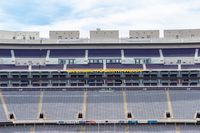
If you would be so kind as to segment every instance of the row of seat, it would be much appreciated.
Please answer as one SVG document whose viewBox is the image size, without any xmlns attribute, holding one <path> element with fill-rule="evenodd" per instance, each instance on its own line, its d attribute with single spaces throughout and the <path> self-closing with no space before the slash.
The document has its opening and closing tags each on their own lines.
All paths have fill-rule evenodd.
<svg viewBox="0 0 200 133">
<path fill-rule="evenodd" d="M 66 70 L 71 69 L 81 69 L 79 70 L 86 69 L 103 69 L 103 64 L 101 63 L 94 63 L 92 64 L 70 64 L 66 66 Z M 111 63 L 112 64 L 107 63 L 106 66 L 107 69 L 143 69 L 143 65 L 141 64 L 129 64 Z M 64 70 L 64 65 L 60 64 L 48 64 L 46 65 L 33 65 L 31 68 L 31 70 Z M 160 69 L 165 70 L 178 70 L 178 65 L 173 65 L 155 64 L 147 64 L 145 65 L 147 70 L 156 70 Z M 18 66 L 11 64 L 0 64 L 0 70 L 27 70 L 29 69 L 28 65 L 24 65 Z M 188 65 L 190 64 L 184 65 L 185 64 L 181 65 L 180 69 L 200 69 L 200 64 L 196 64 Z"/>
<path fill-rule="evenodd" d="M 64 57 L 85 57 L 85 50 L 83 49 L 51 49 L 49 55 L 49 56 L 53 58 Z M 160 54 L 159 49 L 124 49 L 124 56 L 127 57 L 160 57 Z M 39 58 L 43 57 L 43 58 L 47 56 L 47 49 L 14 49 L 14 53 L 15 57 L 19 58 L 24 57 L 32 57 Z M 194 57 L 195 53 L 195 48 L 181 48 L 183 49 L 177 48 L 173 48 L 175 49 L 162 49 L 163 56 L 166 57 L 175 57 L 179 56 L 188 57 Z M 88 56 L 91 57 L 121 57 L 121 50 L 119 49 L 89 49 L 88 52 Z M 11 49 L 0 49 L 0 57 L 11 57 Z M 200 57 L 200 52 L 198 54 Z"/>
<path fill-rule="evenodd" d="M 25 133 L 29 132 L 40 133 L 44 133 L 42 132 L 49 133 L 74 133 L 78 133 L 82 132 L 89 133 L 114 133 L 112 132 L 119 133 L 128 133 L 126 132 L 133 133 L 158 133 L 162 132 L 167 133 L 199 133 L 200 127 L 199 125 L 154 125 L 131 125 L 127 126 L 121 125 L 101 125 L 97 126 L 93 125 L 84 126 L 76 125 L 67 125 L 69 126 L 61 125 L 43 125 L 39 126 L 16 126 L 2 127 L 0 128 L 0 132 L 5 133 L 12 133 L 16 132 Z"/>
<path fill-rule="evenodd" d="M 83 114 L 83 119 L 92 120 L 113 120 L 126 119 L 127 113 L 131 112 L 131 119 L 166 119 L 166 112 L 170 112 L 171 117 L 175 119 L 196 119 L 196 114 L 200 109 L 200 91 L 169 91 L 170 98 L 170 102 L 167 96 L 166 91 L 126 91 L 125 94 L 121 91 L 88 91 L 87 94 L 86 101 L 84 100 L 85 94 L 83 91 L 45 91 L 43 95 L 41 101 L 41 92 L 37 91 L 32 92 L 28 91 L 17 92 L 13 91 L 2 92 L 3 96 L 5 102 L 7 107 L 8 113 L 13 113 L 16 120 L 35 120 L 39 119 L 39 114 L 43 114 L 45 119 L 52 120 L 78 120 L 78 114 Z M 4 109 L 1 102 L 0 111 L 0 121 L 6 121 L 6 117 L 4 111 Z M 86 110 L 82 109 L 85 105 Z"/>
</svg>

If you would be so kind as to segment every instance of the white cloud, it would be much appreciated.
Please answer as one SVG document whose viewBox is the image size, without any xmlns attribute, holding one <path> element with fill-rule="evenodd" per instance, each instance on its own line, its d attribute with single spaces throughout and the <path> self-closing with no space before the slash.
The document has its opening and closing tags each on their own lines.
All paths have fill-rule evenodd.
<svg viewBox="0 0 200 133">
<path fill-rule="evenodd" d="M 200 28 L 200 1 L 196 0 L 192 0 L 188 1 L 184 0 L 162 0 L 164 1 L 156 0 L 139 0 L 141 1 L 133 0 L 83 0 L 49 0 L 43 1 L 39 0 L 35 0 L 35 2 L 38 6 L 37 9 L 40 9 L 39 12 L 49 15 L 55 11 L 55 8 L 62 6 L 70 7 L 70 14 L 66 12 L 66 15 L 59 16 L 58 19 L 53 21 L 46 25 L 37 25 L 21 24 L 15 20 L 12 20 L 9 15 L 4 12 L 2 13 L 0 9 L 0 17 L 5 19 L 5 20 L 0 19 L 0 28 L 4 29 L 33 30 L 37 30 L 42 31 L 42 36 L 47 37 L 48 30 L 81 30 L 81 37 L 88 37 L 89 30 L 97 28 L 108 29 L 117 29 L 121 31 L 121 36 L 127 36 L 128 30 L 133 29 L 157 29 L 186 28 Z M 10 19 L 6 20 L 6 18 L 7 17 Z"/>
</svg>

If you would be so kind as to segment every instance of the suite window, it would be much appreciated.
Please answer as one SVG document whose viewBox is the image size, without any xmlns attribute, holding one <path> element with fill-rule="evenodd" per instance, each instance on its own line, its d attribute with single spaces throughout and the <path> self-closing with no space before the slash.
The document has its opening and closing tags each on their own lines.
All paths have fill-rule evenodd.
<svg viewBox="0 0 200 133">
<path fill-rule="evenodd" d="M 181 64 L 181 60 L 179 60 L 181 59 L 177 60 L 177 64 Z"/>
<path fill-rule="evenodd" d="M 68 64 L 74 64 L 75 62 L 75 60 L 74 59 L 70 59 L 69 61 L 68 59 Z"/>
<path fill-rule="evenodd" d="M 62 36 L 58 36 L 58 39 L 62 39 Z"/>
</svg>

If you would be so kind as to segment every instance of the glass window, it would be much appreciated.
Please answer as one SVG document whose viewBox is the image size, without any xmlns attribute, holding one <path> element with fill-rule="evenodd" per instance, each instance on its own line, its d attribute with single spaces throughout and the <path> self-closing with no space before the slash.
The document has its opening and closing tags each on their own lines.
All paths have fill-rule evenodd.
<svg viewBox="0 0 200 133">
<path fill-rule="evenodd" d="M 103 63 L 103 60 L 99 60 L 99 63 Z"/>
</svg>

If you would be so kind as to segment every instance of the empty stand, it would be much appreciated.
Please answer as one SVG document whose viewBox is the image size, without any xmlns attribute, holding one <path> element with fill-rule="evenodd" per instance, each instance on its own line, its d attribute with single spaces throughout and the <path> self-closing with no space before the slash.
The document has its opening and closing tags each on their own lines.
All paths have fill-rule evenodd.
<svg viewBox="0 0 200 133">
<path fill-rule="evenodd" d="M 189 125 L 191 126 L 187 125 L 181 125 L 180 128 L 180 133 L 199 133 L 200 129 L 200 126 L 198 125 Z"/>
<path fill-rule="evenodd" d="M 167 69 L 165 70 L 172 69 L 178 69 L 178 65 L 171 65 L 157 64 L 147 64 L 146 67 L 148 69 Z"/>
<path fill-rule="evenodd" d="M 22 125 L 24 126 L 8 126 L 2 127 L 0 128 L 0 132 L 5 133 L 11 133 L 15 132 L 20 133 L 29 133 L 27 132 L 41 133 L 45 132 L 46 133 L 77 133 L 81 132 L 92 133 L 100 133 L 98 132 L 105 133 L 114 133 L 112 132 L 119 133 L 123 133 L 127 132 L 132 133 L 162 133 L 160 132 L 167 133 L 199 133 L 200 128 L 199 125 L 179 125 L 180 129 L 179 131 L 176 131 L 176 126 L 174 125 L 130 125 L 127 127 L 123 125 L 98 125 L 100 126 L 94 125 L 89 125 L 85 126 L 77 125 L 67 125 L 69 126 L 63 125 L 35 125 L 34 127 L 32 126 L 26 126 Z"/>
<path fill-rule="evenodd" d="M 87 106 L 86 119 L 91 120 L 110 120 L 108 119 L 114 120 L 121 119 L 125 119 L 124 115 L 124 111 L 123 106 L 124 108 L 123 97 L 122 92 L 108 92 L 90 91 L 92 92 L 88 92 Z"/>
<path fill-rule="evenodd" d="M 137 64 L 106 64 L 106 68 L 109 69 L 143 69 L 143 65 Z"/>
<path fill-rule="evenodd" d="M 129 126 L 129 133 L 158 133 L 162 132 L 167 133 L 176 133 L 175 126 L 173 125 L 139 125 L 137 126 Z"/>
<path fill-rule="evenodd" d="M 39 98 L 39 92 L 29 92 L 31 91 L 25 92 L 26 91 L 20 92 L 11 92 L 7 91 L 9 92 L 3 92 L 3 97 L 4 95 L 5 102 L 7 105 L 8 111 L 13 113 L 15 117 L 16 120 L 33 120 L 37 119 Z"/>
<path fill-rule="evenodd" d="M 89 57 L 121 57 L 121 50 L 119 49 L 89 49 L 88 54 Z"/>
<path fill-rule="evenodd" d="M 7 116 L 6 116 L 8 112 L 5 112 L 3 108 L 2 101 L 1 99 L 0 104 L 0 122 L 4 122 L 8 121 Z"/>
<path fill-rule="evenodd" d="M 11 50 L 9 49 L 0 49 L 0 58 L 11 58 Z"/>
<path fill-rule="evenodd" d="M 16 59 L 17 58 L 45 58 L 47 54 L 47 50 L 37 49 L 15 49 L 14 51 Z"/>
<path fill-rule="evenodd" d="M 48 92 L 44 92 L 43 99 L 43 107 L 42 109 L 44 113 L 45 111 L 45 119 L 52 120 L 74 120 L 78 119 L 77 114 L 82 110 L 83 96 L 83 92 L 81 91 L 60 91 L 55 92 L 47 91 Z M 55 110 L 56 108 L 56 112 Z"/>
<path fill-rule="evenodd" d="M 39 65 L 35 66 L 37 65 L 32 66 L 32 70 L 63 70 L 64 66 L 65 65 L 59 64 L 50 64 L 46 65 Z"/>
<path fill-rule="evenodd" d="M 50 52 L 50 58 L 67 57 L 85 57 L 85 50 L 81 49 L 51 49 Z"/>
<path fill-rule="evenodd" d="M 68 66 L 67 64 L 67 69 L 103 69 L 103 64 L 69 64 Z"/>
<path fill-rule="evenodd" d="M 200 64 L 194 64 L 190 65 L 188 64 L 186 65 L 181 65 L 181 69 L 200 69 Z"/>
<path fill-rule="evenodd" d="M 124 52 L 124 56 L 127 57 L 160 57 L 159 50 L 160 49 L 125 49 Z"/>
<path fill-rule="evenodd" d="M 177 48 L 175 49 L 171 48 L 173 49 L 162 49 L 163 55 L 165 57 L 194 57 L 195 53 L 195 49 L 191 48 L 187 48 L 186 50 L 186 48 L 178 49 Z"/>
<path fill-rule="evenodd" d="M 23 66 L 9 65 L 1 64 L 0 66 L 0 70 L 28 70 L 28 66 Z"/>
<path fill-rule="evenodd" d="M 197 112 L 200 110 L 200 96 L 199 98 L 200 92 L 198 91 L 184 91 L 178 90 L 180 91 L 170 91 L 171 98 L 172 102 L 173 112 L 174 118 L 179 119 L 192 119 L 196 117 L 195 114 Z"/>
<path fill-rule="evenodd" d="M 167 99 L 165 93 L 165 91 L 156 91 L 156 93 L 153 92 L 155 91 L 127 91 L 126 95 L 127 99 L 127 107 L 128 111 L 131 111 L 134 116 L 134 118 L 139 119 L 160 119 L 164 118 L 164 114 L 167 109 Z"/>
</svg>

